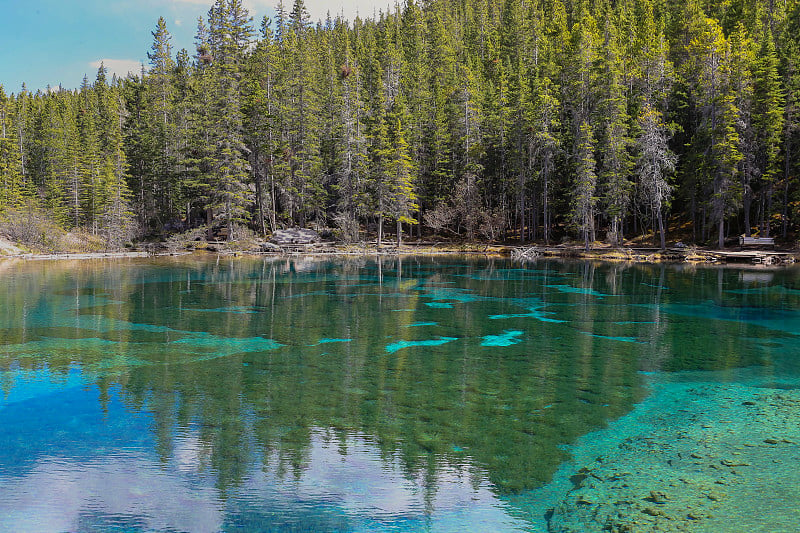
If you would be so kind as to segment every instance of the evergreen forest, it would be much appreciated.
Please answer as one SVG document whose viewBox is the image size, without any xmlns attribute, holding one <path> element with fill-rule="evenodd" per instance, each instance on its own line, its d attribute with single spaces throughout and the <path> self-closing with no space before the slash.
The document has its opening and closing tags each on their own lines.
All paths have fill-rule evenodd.
<svg viewBox="0 0 800 533">
<path fill-rule="evenodd" d="M 596 240 L 616 244 L 639 235 L 662 247 L 671 238 L 722 247 L 729 236 L 758 234 L 796 242 L 800 219 L 800 0 L 409 0 L 371 18 L 311 20 L 302 0 L 278 5 L 275 19 L 252 20 L 241 0 L 217 0 L 197 25 L 194 48 L 175 50 L 164 18 L 154 25 L 148 65 L 124 78 L 108 77 L 104 66 L 75 89 L 52 87 L 37 91 L 0 89 L 0 218 L 22 220 L 34 214 L 67 231 L 83 231 L 99 237 L 108 247 L 203 226 L 225 227 L 231 240 L 247 231 L 265 235 L 288 226 L 327 228 L 345 242 L 390 232 L 417 237 L 436 235 L 456 239 L 554 243 L 572 239 L 589 248 Z"/>
</svg>

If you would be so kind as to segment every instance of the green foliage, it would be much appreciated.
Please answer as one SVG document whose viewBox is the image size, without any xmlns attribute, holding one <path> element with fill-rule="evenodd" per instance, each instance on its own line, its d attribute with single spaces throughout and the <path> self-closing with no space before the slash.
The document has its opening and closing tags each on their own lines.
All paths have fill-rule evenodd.
<svg viewBox="0 0 800 533">
<path fill-rule="evenodd" d="M 100 236 L 111 226 L 152 232 L 202 224 L 227 225 L 232 233 L 242 223 L 262 234 L 290 225 L 338 226 L 354 239 L 363 224 L 392 220 L 473 237 L 484 227 L 486 235 L 527 240 L 581 235 L 587 246 L 601 230 L 615 245 L 634 232 L 665 228 L 668 217 L 691 222 L 695 239 L 706 242 L 715 228 L 722 244 L 727 232 L 770 231 L 770 220 L 781 220 L 784 233 L 800 225 L 791 203 L 798 199 L 800 6 L 796 0 L 779 5 L 760 0 L 713 6 L 700 2 L 589 2 L 485 0 L 407 2 L 375 19 L 311 21 L 303 0 L 279 5 L 276 21 L 263 20 L 257 39 L 242 0 L 216 0 L 196 31 L 196 53 L 174 51 L 165 19 L 156 21 L 147 71 L 109 82 L 102 66 L 93 84 L 87 78 L 77 91 L 59 89 L 0 97 L 0 211 L 33 203 L 47 210 L 63 228 L 82 228 Z"/>
</svg>

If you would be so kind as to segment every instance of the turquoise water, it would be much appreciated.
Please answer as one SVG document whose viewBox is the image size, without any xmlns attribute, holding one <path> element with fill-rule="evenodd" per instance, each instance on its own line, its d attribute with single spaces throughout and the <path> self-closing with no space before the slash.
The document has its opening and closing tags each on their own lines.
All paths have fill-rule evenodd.
<svg viewBox="0 0 800 533">
<path fill-rule="evenodd" d="M 563 498 L 572 462 L 633 427 L 627 422 L 663 382 L 705 381 L 742 385 L 742 370 L 762 388 L 782 379 L 791 388 L 800 374 L 800 269 L 766 271 L 668 266 L 632 266 L 546 261 L 521 265 L 504 260 L 418 259 L 214 259 L 194 257 L 152 260 L 0 263 L 0 531 L 545 531 L 546 513 Z"/>
</svg>

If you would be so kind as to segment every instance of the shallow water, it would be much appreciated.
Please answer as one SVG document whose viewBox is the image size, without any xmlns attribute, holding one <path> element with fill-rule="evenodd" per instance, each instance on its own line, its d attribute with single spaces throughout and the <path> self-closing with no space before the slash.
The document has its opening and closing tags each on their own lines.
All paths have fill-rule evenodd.
<svg viewBox="0 0 800 533">
<path fill-rule="evenodd" d="M 0 530 L 34 531 L 157 530 L 198 531 L 487 531 L 542 530 L 545 511 L 562 497 L 566 461 L 592 446 L 591 435 L 628 413 L 648 395 L 652 376 L 707 375 L 740 383 L 736 369 L 785 378 L 790 385 L 800 373 L 800 270 L 761 271 L 673 266 L 632 266 L 544 261 L 523 266 L 505 260 L 414 259 L 288 260 L 179 258 L 154 260 L 0 263 L 0 526 Z"/>
</svg>

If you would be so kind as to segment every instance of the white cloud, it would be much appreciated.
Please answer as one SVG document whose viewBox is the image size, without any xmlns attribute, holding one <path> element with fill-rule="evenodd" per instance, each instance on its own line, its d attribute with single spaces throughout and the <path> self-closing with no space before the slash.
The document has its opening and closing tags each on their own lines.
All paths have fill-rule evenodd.
<svg viewBox="0 0 800 533">
<path fill-rule="evenodd" d="M 348 1 L 344 0 L 335 1 L 317 0 L 310 0 L 306 2 L 307 8 L 313 19 L 324 18 L 329 10 L 333 18 L 339 14 L 343 14 L 344 18 L 352 21 L 357 15 L 363 18 L 369 18 L 381 11 L 386 12 L 394 9 L 395 1 L 385 0 L 352 0 Z"/>
<path fill-rule="evenodd" d="M 398 0 L 305 0 L 306 7 L 313 22 L 324 20 L 329 12 L 333 18 L 340 14 L 346 19 L 352 21 L 357 15 L 363 18 L 371 17 L 379 11 L 393 11 L 396 3 L 403 3 Z M 265 14 L 272 16 L 280 0 L 243 0 L 244 5 L 257 21 Z M 204 8 L 200 14 L 204 15 L 214 2 L 214 0 L 160 0 L 160 5 L 166 3 L 176 7 L 198 6 Z M 283 0 L 286 11 L 290 12 L 295 0 Z"/>
<path fill-rule="evenodd" d="M 180 19 L 176 19 L 174 22 L 174 24 L 178 27 L 182 26 L 183 25 L 183 21 Z"/>
<path fill-rule="evenodd" d="M 362 18 L 371 17 L 379 11 L 394 10 L 395 0 L 305 0 L 306 7 L 313 21 L 324 20 L 329 12 L 333 18 L 340 14 L 346 19 L 352 21 L 358 15 Z M 278 0 L 245 0 L 245 4 L 248 9 L 260 16 L 268 10 L 273 11 L 278 4 Z M 284 0 L 284 6 L 287 12 L 291 11 L 293 4 L 293 0 Z M 195 1 L 193 0 L 175 0 L 179 1 Z"/>
<path fill-rule="evenodd" d="M 140 61 L 127 59 L 111 59 L 107 58 L 92 62 L 88 65 L 97 71 L 102 63 L 107 68 L 107 76 L 110 77 L 115 74 L 119 78 L 124 78 L 130 73 L 137 75 L 141 73 L 142 64 Z"/>
<path fill-rule="evenodd" d="M 289 511 L 288 520 L 303 516 L 304 509 L 319 509 L 354 518 L 354 524 L 379 524 L 386 519 L 403 519 L 413 529 L 464 530 L 463 525 L 480 523 L 483 530 L 524 529 L 525 523 L 508 512 L 513 509 L 496 497 L 485 472 L 464 457 L 457 468 L 442 460 L 438 462 L 433 482 L 422 475 L 410 476 L 400 459 L 382 452 L 370 439 L 352 434 L 344 440 L 332 439 L 328 430 L 312 428 L 310 442 L 304 456 L 304 467 L 298 472 L 285 472 L 284 457 L 276 454 L 242 466 L 247 469 L 240 486 L 230 491 L 224 499 L 215 486 L 216 476 L 208 475 L 213 448 L 194 431 L 174 439 L 174 456 L 167 464 L 141 452 L 109 448 L 108 453 L 76 458 L 42 456 L 18 475 L 0 473 L 0 531 L 56 532 L 80 530 L 81 520 L 98 516 L 127 518 L 147 531 L 191 531 L 200 533 L 220 531 L 225 523 L 227 509 L 245 508 L 256 516 Z M 430 485 L 438 488 L 432 494 L 424 489 Z"/>
</svg>

